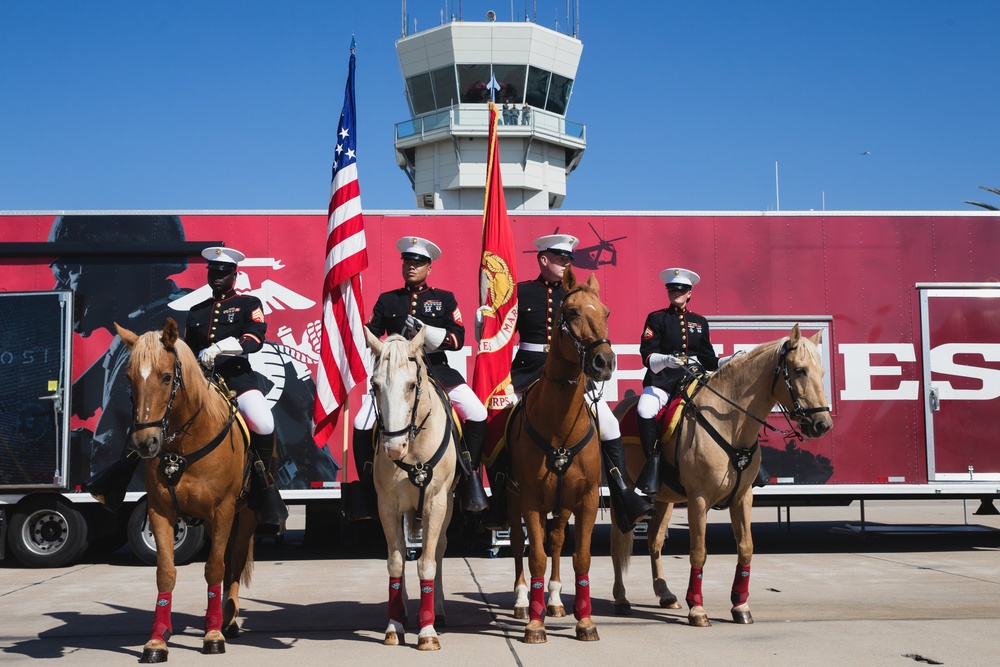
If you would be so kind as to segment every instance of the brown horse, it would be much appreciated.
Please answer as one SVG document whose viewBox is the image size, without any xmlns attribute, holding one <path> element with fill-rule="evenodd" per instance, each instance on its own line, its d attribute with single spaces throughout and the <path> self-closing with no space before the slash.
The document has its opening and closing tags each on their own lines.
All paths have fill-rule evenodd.
<svg viewBox="0 0 1000 667">
<path fill-rule="evenodd" d="M 383 343 L 365 327 L 366 341 L 376 358 L 371 381 L 378 424 L 380 444 L 374 460 L 374 480 L 378 498 L 378 509 L 388 548 L 387 568 L 389 576 L 388 624 L 383 645 L 398 645 L 403 641 L 406 610 L 404 571 L 405 543 L 403 529 L 404 514 L 409 527 L 421 526 L 422 550 L 417 565 L 421 595 L 417 649 L 438 650 L 441 646 L 434 626 L 437 616 L 444 625 L 442 562 L 447 543 L 446 530 L 453 512 L 453 491 L 456 484 L 456 444 L 458 436 L 453 422 L 451 404 L 443 390 L 430 376 L 423 352 L 424 328 L 410 342 L 398 335 L 391 335 Z"/>
<path fill-rule="evenodd" d="M 694 385 L 679 422 L 669 440 L 662 441 L 663 468 L 673 468 L 677 476 L 662 485 L 656 499 L 656 513 L 650 522 L 648 535 L 655 592 L 662 607 L 679 608 L 676 596 L 667 588 L 660 556 L 665 530 L 675 502 L 687 502 L 690 537 L 690 576 L 686 598 L 691 626 L 710 626 L 702 596 L 702 577 L 706 556 L 706 510 L 728 507 L 739 554 L 732 592 L 732 618 L 738 623 L 753 623 L 748 604 L 750 565 L 754 548 L 751 533 L 752 485 L 760 465 L 757 436 L 772 408 L 779 403 L 805 436 L 817 438 L 826 434 L 833 426 L 823 384 L 824 370 L 818 348 L 821 332 L 809 338 L 802 337 L 796 324 L 788 337 L 761 345 L 744 355 L 738 355 L 703 383 Z M 616 614 L 631 613 L 622 578 L 631 554 L 633 535 L 619 532 L 612 521 L 611 551 L 615 575 L 614 593 Z M 644 461 L 636 438 L 625 439 L 629 473 L 637 475 Z M 636 398 L 620 402 L 615 411 L 620 421 L 635 403 Z"/>
<path fill-rule="evenodd" d="M 570 266 L 564 274 L 565 295 L 541 379 L 526 391 L 511 418 L 507 441 L 512 466 L 507 488 L 512 551 L 515 561 L 515 618 L 529 618 L 524 637 L 526 643 L 546 642 L 543 614 L 546 610 L 543 587 L 546 568 L 546 516 L 554 515 L 547 537 L 552 558 L 548 612 L 552 616 L 566 615 L 560 599 L 560 554 L 564 543 L 566 526 L 572 514 L 575 518 L 575 549 L 572 561 L 576 578 L 575 615 L 577 619 L 576 635 L 579 640 L 594 641 L 600 639 L 591 616 L 589 568 L 591 536 L 598 509 L 601 468 L 598 432 L 585 400 L 586 380 L 603 381 L 610 379 L 616 364 L 607 329 L 608 310 L 599 298 L 599 286 L 593 274 L 585 284 L 578 284 Z M 530 598 L 523 568 L 524 535 L 520 529 L 522 516 L 529 541 Z"/>
<path fill-rule="evenodd" d="M 212 542 L 204 573 L 209 590 L 202 653 L 225 653 L 225 637 L 238 636 L 239 583 L 248 584 L 252 570 L 252 551 L 256 517 L 245 501 L 249 468 L 248 435 L 231 401 L 205 379 L 191 350 L 179 337 L 175 320 L 168 319 L 162 331 L 153 331 L 138 335 L 115 324 L 118 334 L 131 351 L 127 375 L 130 383 L 133 407 L 132 445 L 145 462 L 144 476 L 150 525 L 157 547 L 156 581 L 159 590 L 150 641 L 145 644 L 140 663 L 166 662 L 168 655 L 167 641 L 172 630 L 170 616 L 176 572 L 173 556 L 175 523 L 179 517 L 203 520 Z M 227 596 L 223 610 L 223 585 Z"/>
</svg>

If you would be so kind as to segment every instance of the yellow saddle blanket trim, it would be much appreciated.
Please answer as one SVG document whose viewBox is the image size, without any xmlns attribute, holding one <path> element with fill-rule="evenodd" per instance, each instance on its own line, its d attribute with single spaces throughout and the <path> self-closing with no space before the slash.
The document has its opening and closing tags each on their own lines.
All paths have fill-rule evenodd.
<svg viewBox="0 0 1000 667">
<path fill-rule="evenodd" d="M 693 394 L 700 380 L 694 379 L 684 388 L 684 393 L 673 412 L 669 414 L 669 420 L 660 438 L 660 443 L 666 443 L 672 435 L 680 421 L 687 402 Z"/>
</svg>

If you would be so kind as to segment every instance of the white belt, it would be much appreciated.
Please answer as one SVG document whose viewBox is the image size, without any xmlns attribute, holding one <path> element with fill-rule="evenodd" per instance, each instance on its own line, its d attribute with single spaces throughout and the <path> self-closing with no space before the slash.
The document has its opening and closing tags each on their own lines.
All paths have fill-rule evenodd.
<svg viewBox="0 0 1000 667">
<path fill-rule="evenodd" d="M 524 351 L 533 352 L 542 352 L 547 353 L 549 350 L 549 344 L 543 344 L 525 343 L 519 343 L 519 349 Z"/>
</svg>

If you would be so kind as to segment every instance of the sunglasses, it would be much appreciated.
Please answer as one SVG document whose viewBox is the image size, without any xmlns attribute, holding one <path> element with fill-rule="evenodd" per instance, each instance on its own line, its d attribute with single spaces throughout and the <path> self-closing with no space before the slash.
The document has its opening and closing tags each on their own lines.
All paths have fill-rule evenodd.
<svg viewBox="0 0 1000 667">
<path fill-rule="evenodd" d="M 691 291 L 692 287 L 687 285 L 667 285 L 668 291 L 675 292 L 686 293 Z"/>
</svg>

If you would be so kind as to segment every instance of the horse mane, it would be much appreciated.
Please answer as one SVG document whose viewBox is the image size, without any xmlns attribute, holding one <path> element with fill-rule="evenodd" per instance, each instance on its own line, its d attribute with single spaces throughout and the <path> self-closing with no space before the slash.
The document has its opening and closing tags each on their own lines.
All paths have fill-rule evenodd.
<svg viewBox="0 0 1000 667">
<path fill-rule="evenodd" d="M 790 339 L 789 335 L 777 340 L 763 343 L 744 353 L 737 355 L 728 363 L 716 371 L 713 375 L 717 382 L 725 382 L 733 386 L 742 386 L 755 380 L 759 377 L 759 370 L 754 362 L 766 355 L 777 357 L 783 345 Z M 800 340 L 799 349 L 810 355 L 815 364 L 821 364 L 816 347 L 809 339 L 804 336 Z"/>
<path fill-rule="evenodd" d="M 174 349 L 180 361 L 184 391 L 189 401 L 196 405 L 201 405 L 210 418 L 220 421 L 228 420 L 230 412 L 229 403 L 220 392 L 214 390 L 203 374 L 197 359 L 191 349 L 181 338 L 175 342 Z M 167 350 L 161 341 L 162 331 L 150 331 L 139 336 L 131 352 L 130 368 L 147 366 L 153 368 L 158 365 L 160 355 Z"/>
<path fill-rule="evenodd" d="M 401 335 L 395 334 L 389 336 L 384 342 L 381 356 L 386 365 L 387 373 L 393 369 L 403 367 L 409 360 L 409 342 Z M 418 367 L 419 365 L 419 355 L 418 356 Z"/>
<path fill-rule="evenodd" d="M 765 356 L 776 356 L 784 343 L 790 339 L 786 336 L 777 340 L 763 343 L 746 352 L 737 355 L 729 362 L 716 371 L 712 376 L 715 381 L 720 383 L 724 382 L 731 386 L 744 386 L 758 379 L 760 371 L 755 363 Z"/>
</svg>

